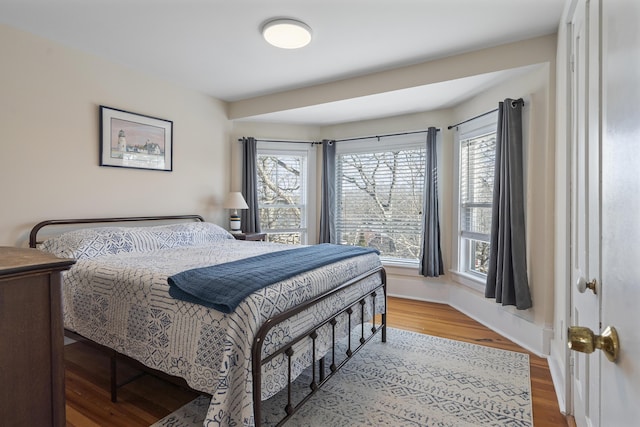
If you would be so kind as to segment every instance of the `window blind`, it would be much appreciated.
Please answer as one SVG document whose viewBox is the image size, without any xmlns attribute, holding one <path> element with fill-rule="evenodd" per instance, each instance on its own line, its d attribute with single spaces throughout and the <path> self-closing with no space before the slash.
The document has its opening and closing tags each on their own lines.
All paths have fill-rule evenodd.
<svg viewBox="0 0 640 427">
<path fill-rule="evenodd" d="M 496 134 L 493 132 L 488 134 L 461 141 L 460 158 L 460 187 L 461 221 L 460 228 L 461 236 L 488 242 L 490 233 L 495 161 Z"/>
<path fill-rule="evenodd" d="M 388 146 L 379 143 L 369 144 L 366 149 L 358 148 L 351 152 L 345 152 L 348 148 L 339 151 L 336 158 L 337 192 L 336 232 L 339 243 L 374 247 L 379 249 L 383 258 L 417 261 L 420 255 L 420 238 L 421 234 L 424 184 L 424 175 L 426 148 L 424 142 L 416 143 L 414 137 L 411 143 Z"/>
</svg>

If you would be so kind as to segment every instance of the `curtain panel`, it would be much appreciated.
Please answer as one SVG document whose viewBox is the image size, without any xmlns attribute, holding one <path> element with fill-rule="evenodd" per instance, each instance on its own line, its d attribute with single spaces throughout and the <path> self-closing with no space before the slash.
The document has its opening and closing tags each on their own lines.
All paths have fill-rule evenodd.
<svg viewBox="0 0 640 427">
<path fill-rule="evenodd" d="M 438 190 L 437 175 L 438 175 L 437 162 L 437 129 L 429 126 L 427 134 L 424 184 L 423 211 L 423 233 L 420 264 L 419 269 L 420 274 L 426 277 L 436 277 L 444 274 L 444 269 L 441 251 L 439 219 Z"/>
<path fill-rule="evenodd" d="M 499 103 L 497 129 L 490 247 L 490 257 L 485 294 L 486 298 L 495 298 L 496 302 L 505 305 L 515 305 L 517 309 L 524 310 L 532 306 L 527 274 L 523 177 L 524 173 L 523 162 L 522 113 L 523 99 L 515 100 L 508 98 Z"/>
<path fill-rule="evenodd" d="M 257 176 L 257 140 L 252 137 L 242 138 L 242 154 L 242 193 L 249 208 L 241 211 L 241 221 L 243 232 L 248 233 L 260 232 L 260 223 L 258 207 Z"/>
<path fill-rule="evenodd" d="M 335 214 L 336 196 L 335 187 L 336 183 L 335 168 L 335 141 L 322 140 L 322 152 L 323 154 L 322 167 L 321 207 L 320 218 L 319 243 L 336 243 L 335 220 Z"/>
</svg>

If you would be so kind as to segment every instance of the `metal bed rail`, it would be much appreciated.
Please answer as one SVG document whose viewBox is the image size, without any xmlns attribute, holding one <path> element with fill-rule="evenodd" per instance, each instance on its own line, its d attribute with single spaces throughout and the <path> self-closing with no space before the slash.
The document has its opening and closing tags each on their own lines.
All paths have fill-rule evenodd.
<svg viewBox="0 0 640 427">
<path fill-rule="evenodd" d="M 282 354 L 286 355 L 288 367 L 287 374 L 287 402 L 284 409 L 285 415 L 276 425 L 281 426 L 317 392 L 321 386 L 343 366 L 369 341 L 380 332 L 382 342 L 386 342 L 386 298 L 387 294 L 385 269 L 380 266 L 302 304 L 269 319 L 262 325 L 255 337 L 252 348 L 252 368 L 254 411 L 254 422 L 256 427 L 260 427 L 262 423 L 262 366 Z M 288 343 L 262 359 L 262 349 L 265 338 L 272 328 L 333 295 L 355 285 L 376 274 L 380 274 L 381 283 L 365 294 L 357 297 L 344 307 L 321 322 L 296 336 Z M 291 364 L 294 351 L 293 347 L 304 339 L 311 339 L 312 363 L 312 377 L 308 392 L 301 400 L 294 404 L 292 397 L 293 382 Z M 330 373 L 325 376 L 325 356 L 318 358 L 316 352 L 316 340 L 318 336 L 318 329 L 330 324 L 332 334 L 330 349 L 332 360 L 329 368 Z M 336 338 L 335 329 L 337 322 L 337 318 L 346 313 L 348 326 L 347 347 L 344 358 L 336 364 Z M 352 348 L 352 315 L 356 306 L 360 306 L 360 337 L 355 348 Z M 365 339 L 365 305 L 368 298 L 372 300 L 372 321 L 371 334 Z M 380 313 L 381 323 L 376 325 L 375 303 L 379 292 L 383 293 L 385 312 Z"/>
</svg>

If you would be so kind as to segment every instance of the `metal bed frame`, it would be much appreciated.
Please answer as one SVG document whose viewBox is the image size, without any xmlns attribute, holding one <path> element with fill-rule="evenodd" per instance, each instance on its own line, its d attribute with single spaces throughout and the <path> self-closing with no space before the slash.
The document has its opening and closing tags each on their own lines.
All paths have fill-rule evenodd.
<svg viewBox="0 0 640 427">
<path fill-rule="evenodd" d="M 281 426 L 305 403 L 345 364 L 368 342 L 381 331 L 381 341 L 386 343 L 386 300 L 387 294 L 386 273 L 383 267 L 378 267 L 265 321 L 254 338 L 252 345 L 252 375 L 253 383 L 254 419 L 256 427 L 260 427 L 262 423 L 262 403 L 261 399 L 262 379 L 262 366 L 280 355 L 284 354 L 288 363 L 287 378 L 287 402 L 284 408 L 285 415 L 276 425 Z M 350 302 L 338 312 L 320 322 L 294 338 L 289 343 L 263 359 L 261 356 L 264 339 L 272 328 L 301 312 L 348 288 L 356 285 L 363 280 L 376 274 L 380 275 L 381 283 L 372 290 Z M 39 243 L 38 232 L 45 227 L 85 224 L 172 221 L 192 221 L 205 222 L 201 215 L 169 215 L 160 216 L 46 220 L 35 225 L 30 232 L 29 243 L 30 248 L 36 248 Z M 65 329 L 65 335 L 73 339 L 84 341 L 106 352 L 110 359 L 110 388 L 112 401 L 117 402 L 117 389 L 140 377 L 140 374 L 121 383 L 117 383 L 117 360 L 122 359 L 142 370 L 184 387 L 191 389 L 183 379 L 145 366 L 138 361 L 69 330 Z M 311 341 L 312 357 L 312 379 L 307 393 L 297 402 L 293 402 L 292 391 L 293 380 L 291 366 L 294 345 L 306 339 Z M 356 343 L 352 342 L 351 332 L 347 339 L 347 348 L 342 359 L 336 356 L 336 324 L 339 316 L 347 316 L 348 331 L 351 331 L 353 318 L 359 307 L 361 324 L 360 336 Z M 323 327 L 330 327 L 332 339 L 330 348 L 331 362 L 328 374 L 325 368 L 327 355 L 317 355 L 316 342 L 318 330 Z M 367 299 L 371 299 L 373 312 L 370 330 L 371 334 L 365 337 L 365 327 L 364 318 Z M 385 312 L 378 313 L 380 322 L 376 324 L 375 302 L 380 292 L 384 299 Z"/>
</svg>

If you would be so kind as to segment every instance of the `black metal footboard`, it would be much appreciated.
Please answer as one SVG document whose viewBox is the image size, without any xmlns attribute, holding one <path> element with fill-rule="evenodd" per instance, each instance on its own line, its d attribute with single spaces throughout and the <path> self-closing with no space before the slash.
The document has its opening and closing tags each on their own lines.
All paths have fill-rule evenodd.
<svg viewBox="0 0 640 427">
<path fill-rule="evenodd" d="M 276 425 L 282 425 L 315 394 L 322 385 L 330 378 L 369 341 L 380 331 L 382 342 L 386 342 L 386 273 L 383 267 L 378 267 L 302 304 L 269 319 L 260 328 L 254 339 L 252 349 L 252 371 L 255 427 L 260 427 L 262 423 L 262 366 L 275 358 L 284 354 L 288 363 L 287 394 L 286 404 L 284 410 L 285 415 Z M 376 274 L 380 275 L 381 283 L 373 289 L 346 304 L 342 309 L 296 336 L 287 344 L 263 359 L 262 352 L 264 340 L 271 329 L 279 324 L 308 309 L 337 293 L 351 287 Z M 308 391 L 302 399 L 293 403 L 292 394 L 293 377 L 291 366 L 294 346 L 305 339 L 310 341 L 312 355 L 311 378 Z M 319 329 L 328 325 L 331 329 L 332 340 L 329 353 L 332 359 L 329 367 L 330 373 L 325 373 L 325 356 L 317 354 L 316 341 Z M 347 315 L 348 326 L 347 346 L 342 359 L 338 360 L 336 356 L 336 335 L 335 331 L 338 317 Z M 354 309 L 359 310 L 361 327 L 358 341 L 353 344 L 351 333 Z M 371 334 L 365 338 L 365 307 L 368 298 L 372 301 Z M 380 292 L 384 297 L 385 312 L 380 313 L 380 323 L 376 324 L 375 302 Z"/>
</svg>

